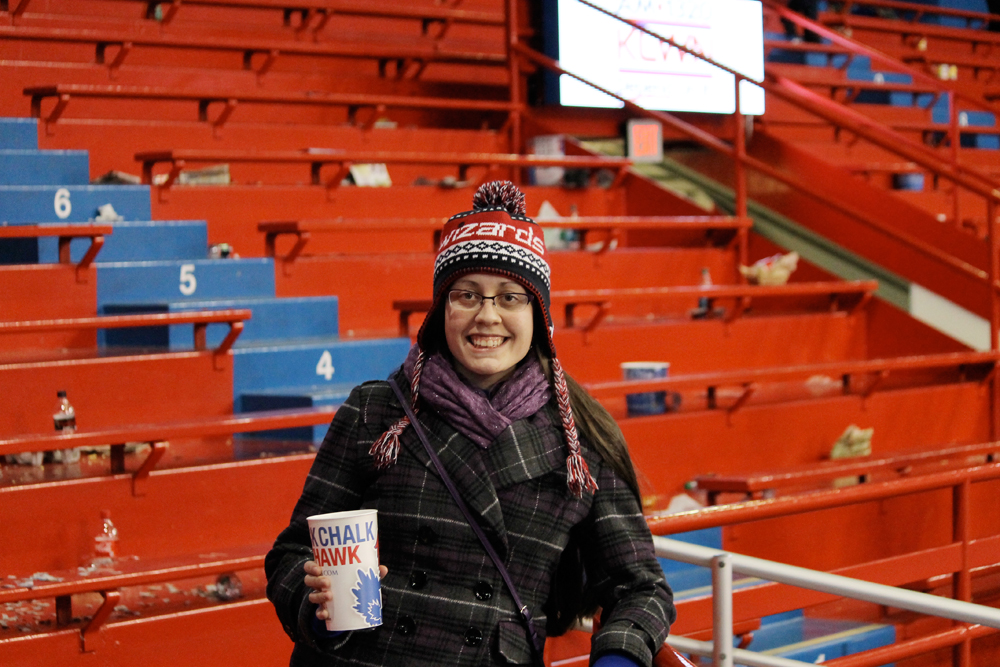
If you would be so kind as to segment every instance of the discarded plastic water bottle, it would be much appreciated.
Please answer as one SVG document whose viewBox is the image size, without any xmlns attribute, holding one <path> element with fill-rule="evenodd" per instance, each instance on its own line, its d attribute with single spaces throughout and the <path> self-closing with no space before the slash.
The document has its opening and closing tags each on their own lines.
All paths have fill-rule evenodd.
<svg viewBox="0 0 1000 667">
<path fill-rule="evenodd" d="M 55 430 L 62 435 L 69 435 L 76 431 L 75 409 L 69 401 L 65 389 L 57 392 L 58 400 L 57 408 L 53 416 Z M 60 460 L 65 463 L 77 463 L 80 458 L 80 448 L 67 448 L 55 451 L 54 456 L 56 462 Z"/>
<path fill-rule="evenodd" d="M 712 314 L 713 308 L 713 299 L 706 297 L 700 297 L 698 300 L 698 306 L 695 310 L 691 311 L 691 316 L 696 319 L 705 318 Z M 701 288 L 708 288 L 713 286 L 709 268 L 704 266 L 701 271 Z"/>
<path fill-rule="evenodd" d="M 107 510 L 102 510 L 101 514 L 102 520 L 102 526 L 101 530 L 94 538 L 95 546 L 94 544 L 95 557 L 92 561 L 92 565 L 109 565 L 113 563 L 115 555 L 116 544 L 118 540 L 118 531 L 110 517 L 110 512 Z"/>
</svg>

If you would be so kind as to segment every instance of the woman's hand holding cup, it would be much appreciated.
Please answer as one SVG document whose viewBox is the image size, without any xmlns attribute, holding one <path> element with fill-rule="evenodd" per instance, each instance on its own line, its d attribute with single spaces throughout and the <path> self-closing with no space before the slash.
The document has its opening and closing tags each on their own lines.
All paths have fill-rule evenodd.
<svg viewBox="0 0 1000 667">
<path fill-rule="evenodd" d="M 307 587 L 313 589 L 308 598 L 311 603 L 318 605 L 316 612 L 317 619 L 326 621 L 329 617 L 329 612 L 325 604 L 333 601 L 332 582 L 331 577 L 323 576 L 321 566 L 313 560 L 309 560 L 304 565 L 305 575 L 304 582 Z M 384 578 L 387 573 L 387 567 L 379 564 L 379 579 Z"/>
</svg>

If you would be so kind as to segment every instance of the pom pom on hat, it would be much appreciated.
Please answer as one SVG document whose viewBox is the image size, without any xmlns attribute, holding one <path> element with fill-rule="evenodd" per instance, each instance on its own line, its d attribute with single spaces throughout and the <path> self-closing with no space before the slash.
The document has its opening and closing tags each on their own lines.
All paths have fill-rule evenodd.
<svg viewBox="0 0 1000 667">
<path fill-rule="evenodd" d="M 492 181 L 483 184 L 477 190 L 473 198 L 473 207 L 475 211 L 493 208 L 501 208 L 507 211 L 511 216 L 526 216 L 525 195 L 511 181 Z"/>
</svg>

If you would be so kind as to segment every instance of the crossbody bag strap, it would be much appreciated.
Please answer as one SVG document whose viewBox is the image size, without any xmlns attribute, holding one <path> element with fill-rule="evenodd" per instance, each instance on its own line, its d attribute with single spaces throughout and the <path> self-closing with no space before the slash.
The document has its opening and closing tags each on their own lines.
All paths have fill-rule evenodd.
<svg viewBox="0 0 1000 667">
<path fill-rule="evenodd" d="M 430 443 L 423 429 L 394 379 L 389 378 L 389 383 L 405 412 L 443 482 L 498 570 L 514 600 L 526 629 L 537 664 L 541 664 L 541 656 L 542 650 L 541 641 L 535 629 L 530 610 L 521 600 L 507 569 L 465 503 Z"/>
</svg>

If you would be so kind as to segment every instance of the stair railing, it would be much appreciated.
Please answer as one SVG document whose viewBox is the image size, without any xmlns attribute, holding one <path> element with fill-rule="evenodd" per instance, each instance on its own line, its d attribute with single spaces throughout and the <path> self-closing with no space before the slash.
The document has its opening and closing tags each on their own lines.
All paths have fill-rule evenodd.
<svg viewBox="0 0 1000 667">
<path fill-rule="evenodd" d="M 989 13 L 946 7 L 942 7 L 895 0 L 844 0 L 836 10 L 828 10 L 833 14 L 845 16 L 851 14 L 852 9 L 857 6 L 863 6 L 899 10 L 910 14 L 910 18 L 898 18 L 911 23 L 917 23 L 926 15 L 937 15 L 964 19 L 969 22 L 978 20 L 988 24 L 992 20 L 1000 20 L 1000 16 Z"/>
<path fill-rule="evenodd" d="M 734 76 L 735 106 L 733 113 L 734 139 L 731 144 L 670 113 L 645 108 L 563 67 L 555 60 L 521 43 L 519 39 L 515 0 L 507 0 L 511 101 L 516 103 L 520 97 L 521 69 L 520 58 L 559 74 L 567 75 L 621 102 L 626 110 L 638 115 L 655 119 L 689 137 L 698 143 L 733 160 L 734 169 L 735 213 L 738 217 L 748 217 L 746 169 L 751 168 L 838 212 L 853 218 L 925 256 L 984 285 L 990 293 L 990 329 L 991 351 L 1000 349 L 1000 242 L 996 219 L 1000 202 L 1000 186 L 994 185 L 977 172 L 957 164 L 945 163 L 931 151 L 921 151 L 916 155 L 930 172 L 985 197 L 987 209 L 987 240 L 990 250 L 988 269 L 984 270 L 950 254 L 914 235 L 888 226 L 859 210 L 816 191 L 807 183 L 747 154 L 745 119 L 740 106 L 740 87 L 743 80 L 761 86 L 768 92 L 780 96 L 810 113 L 816 113 L 805 100 L 809 98 L 772 75 L 757 81 L 686 46 L 649 30 L 636 22 L 626 19 L 587 0 L 577 1 L 660 41 Z M 884 142 L 885 137 L 899 138 L 903 142 L 912 143 L 886 126 L 872 119 L 859 120 L 831 113 L 827 120 L 871 141 Z M 1000 378 L 994 377 L 991 382 L 991 439 L 1000 436 Z M 838 43 L 874 54 L 879 62 L 888 57 L 839 36 L 820 25 L 809 22 L 810 28 L 838 38 Z M 515 108 L 510 117 L 511 144 L 520 147 L 520 112 Z M 890 141 L 888 149 L 899 154 L 897 147 Z"/>
<path fill-rule="evenodd" d="M 937 175 L 945 176 L 954 183 L 990 200 L 990 196 L 999 187 L 995 179 L 975 169 L 959 164 L 960 130 L 958 103 L 991 113 L 997 113 L 997 107 L 985 101 L 961 92 L 944 82 L 906 64 L 897 59 L 869 46 L 860 43 L 786 8 L 772 0 L 762 0 L 764 6 L 784 20 L 792 22 L 850 51 L 852 57 L 860 55 L 870 58 L 873 63 L 892 71 L 910 76 L 914 81 L 927 86 L 949 101 L 949 118 L 947 134 L 950 151 L 946 162 L 950 176 L 925 163 L 910 157 L 919 164 Z M 885 135 L 883 126 L 868 139 L 877 145 L 905 156 L 914 148 L 931 156 L 939 165 L 943 158 L 939 153 L 928 147 L 911 141 L 894 131 L 889 144 L 890 135 Z M 794 87 L 798 93 L 805 93 L 813 98 L 812 107 L 821 105 L 840 113 L 861 118 L 872 124 L 872 120 L 831 100 L 823 98 L 781 77 L 773 77 L 787 88 Z M 961 225 L 960 202 L 957 187 L 952 195 L 954 224 Z M 901 143 L 910 148 L 904 153 L 893 149 L 892 145 Z M 830 116 L 808 109 L 813 113 L 831 122 L 837 123 Z M 961 177 L 967 177 L 981 184 L 977 188 Z M 789 99 L 777 91 L 768 90 L 778 95 Z"/>
<path fill-rule="evenodd" d="M 994 628 L 1000 628 L 1000 610 L 972 604 L 972 569 L 996 564 L 1000 536 L 973 537 L 971 516 L 972 484 L 1000 479 L 1000 464 L 990 463 L 971 467 L 918 475 L 905 479 L 859 484 L 854 486 L 750 501 L 673 514 L 646 516 L 651 532 L 657 536 L 796 515 L 950 488 L 952 496 L 952 535 L 950 544 L 925 549 L 917 553 L 890 557 L 869 565 L 852 567 L 856 574 L 878 576 L 887 572 L 912 572 L 914 558 L 923 565 L 933 564 L 937 572 L 952 573 L 954 600 L 929 595 L 930 600 L 912 597 L 912 591 L 893 602 L 880 602 L 877 598 L 857 597 L 858 582 L 844 592 L 815 587 L 788 566 L 782 566 L 777 574 L 783 577 L 794 575 L 795 581 L 774 577 L 774 573 L 741 568 L 736 571 L 796 586 L 880 603 Z M 971 641 L 983 631 L 974 625 L 960 633 L 957 627 L 932 637 L 897 643 L 889 651 L 878 649 L 868 660 L 857 656 L 837 660 L 838 667 L 874 667 L 946 646 L 955 646 L 958 667 L 971 667 Z M 692 554 L 691 545 L 679 542 L 666 557 L 692 562 L 672 554 Z M 867 595 L 869 591 L 903 593 L 899 589 L 866 583 L 859 588 Z M 723 636 L 713 638 L 716 646 L 732 646 L 730 629 L 728 644 Z M 826 572 L 815 581 L 838 582 Z M 907 605 L 915 602 L 933 604 L 923 609 Z M 659 556 L 660 538 L 654 537 Z M 973 616 L 952 615 L 956 611 Z M 704 559 L 707 553 L 699 553 L 698 557 Z M 740 657 L 739 663 L 751 665 Z M 713 556 L 719 553 L 709 549 Z"/>
<path fill-rule="evenodd" d="M 702 655 L 711 655 L 714 667 L 732 667 L 735 658 L 739 664 L 769 667 L 799 666 L 809 664 L 733 648 L 733 574 L 737 573 L 811 590 L 949 619 L 991 629 L 1000 629 L 1000 609 L 894 587 L 724 551 L 658 536 L 653 538 L 656 556 L 710 568 L 712 577 L 713 638 L 711 642 L 701 642 L 681 637 L 669 637 L 667 641 L 676 649 Z M 861 653 L 848 657 L 855 660 L 837 660 L 836 665 L 879 665 L 885 662 L 881 654 L 872 661 L 871 656 Z"/>
</svg>

